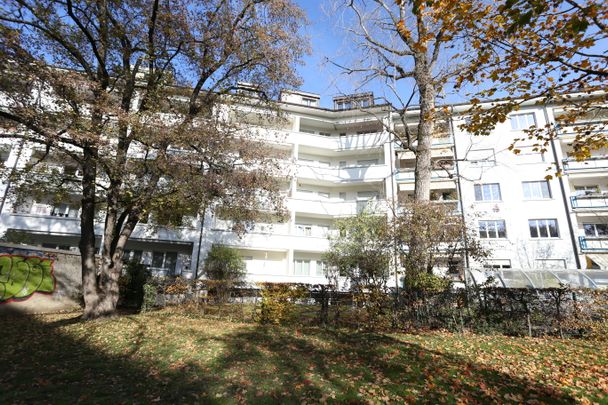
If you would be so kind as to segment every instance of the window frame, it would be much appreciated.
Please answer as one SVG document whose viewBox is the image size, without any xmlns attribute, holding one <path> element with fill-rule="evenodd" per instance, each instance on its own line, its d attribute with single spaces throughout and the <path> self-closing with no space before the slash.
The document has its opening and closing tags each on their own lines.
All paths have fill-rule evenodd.
<svg viewBox="0 0 608 405">
<path fill-rule="evenodd" d="M 524 201 L 532 201 L 549 200 L 553 199 L 553 195 L 550 184 L 548 180 L 535 180 L 531 181 L 521 181 L 522 187 L 522 192 Z M 533 191 L 540 191 L 541 196 L 539 197 L 535 195 L 530 195 L 530 197 L 526 197 L 526 185 L 534 185 L 532 184 L 539 185 L 546 184 L 546 189 L 548 193 L 548 197 L 544 196 L 544 190 L 541 185 L 537 190 L 533 190 L 532 188 L 528 188 L 529 192 Z"/>
<path fill-rule="evenodd" d="M 474 185 L 474 196 L 476 202 L 502 202 L 502 194 L 501 190 L 500 183 L 479 183 Z M 494 196 L 494 191 L 497 191 L 498 195 L 498 199 L 493 198 Z M 481 199 L 477 199 L 478 195 L 477 191 L 479 188 Z M 490 198 L 485 198 L 487 193 L 490 193 Z M 484 192 L 487 186 L 488 191 Z M 496 185 L 496 188 L 492 187 Z"/>
<path fill-rule="evenodd" d="M 556 239 L 560 238 L 559 221 L 555 218 L 537 218 L 535 219 L 528 219 L 528 228 L 530 235 L 530 239 Z M 556 235 L 554 236 L 551 235 L 551 228 L 549 224 L 549 220 L 553 222 L 555 226 Z M 533 222 L 535 222 L 536 236 L 533 235 L 532 228 Z M 545 226 L 541 228 L 541 221 L 544 221 Z M 543 236 L 543 228 L 545 232 L 544 233 L 548 236 Z"/>
<path fill-rule="evenodd" d="M 506 221 L 503 219 L 490 219 L 486 220 L 478 220 L 478 234 L 480 239 L 490 240 L 493 239 L 506 239 L 507 237 Z M 499 224 L 502 226 L 502 237 L 501 234 Z M 486 234 L 483 236 L 482 232 Z M 493 225 L 490 227 L 487 225 Z"/>
<path fill-rule="evenodd" d="M 533 126 L 537 126 L 536 114 L 533 112 L 521 112 L 523 113 L 511 114 L 509 116 L 509 120 L 512 131 L 523 131 L 528 129 Z M 532 117 L 533 124 L 529 124 L 528 120 L 526 120 L 526 127 L 520 127 L 520 123 L 519 118 L 523 117 Z M 518 123 L 515 127 L 514 124 L 513 126 L 514 122 Z"/>
</svg>

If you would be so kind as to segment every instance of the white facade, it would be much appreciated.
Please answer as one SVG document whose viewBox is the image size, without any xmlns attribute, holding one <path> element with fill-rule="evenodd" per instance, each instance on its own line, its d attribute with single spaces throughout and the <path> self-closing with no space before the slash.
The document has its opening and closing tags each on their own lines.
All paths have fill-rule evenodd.
<svg viewBox="0 0 608 405">
<path fill-rule="evenodd" d="M 207 251 L 213 243 L 222 243 L 237 248 L 245 260 L 250 281 L 324 283 L 322 255 L 327 250 L 334 219 L 355 214 L 366 206 L 389 213 L 389 204 L 414 193 L 413 154 L 398 149 L 382 126 L 391 124 L 391 116 L 383 106 L 373 106 L 366 109 L 331 110 L 319 108 L 319 95 L 292 91 L 283 93 L 281 100 L 287 123 L 271 130 L 261 127 L 247 129 L 289 154 L 285 169 L 291 180 L 285 185 L 286 205 L 290 214 L 288 222 L 258 225 L 242 238 L 230 231 L 230 223 L 208 216 L 202 229 L 199 221 L 178 229 L 157 229 L 145 224 L 139 224 L 127 246 L 129 257 L 138 258 L 158 272 L 192 277 L 197 264 L 201 267 Z M 432 198 L 453 206 L 455 214 L 464 216 L 493 253 L 487 263 L 471 263 L 472 267 L 519 268 L 587 268 L 608 267 L 608 241 L 608 152 L 596 153 L 597 157 L 585 163 L 569 161 L 567 155 L 571 136 L 566 130 L 545 154 L 536 153 L 525 146 L 517 156 L 508 149 L 514 138 L 519 138 L 530 124 L 543 125 L 554 118 L 555 108 L 530 105 L 496 128 L 490 136 L 474 137 L 460 130 L 461 117 L 455 114 L 451 125 L 439 129 L 433 144 L 433 156 L 439 162 L 433 173 Z M 77 249 L 79 237 L 78 198 L 58 204 L 48 201 L 29 201 L 18 206 L 13 204 L 5 181 L 0 187 L 3 198 L 0 220 L 0 234 L 19 235 L 27 243 L 62 249 Z M 6 140 L 0 147 L 0 155 L 5 171 L 24 165 L 36 151 Z M 546 175 L 555 174 L 555 161 L 564 167 L 564 177 L 545 180 Z M 97 233 L 101 236 L 101 221 Z"/>
</svg>

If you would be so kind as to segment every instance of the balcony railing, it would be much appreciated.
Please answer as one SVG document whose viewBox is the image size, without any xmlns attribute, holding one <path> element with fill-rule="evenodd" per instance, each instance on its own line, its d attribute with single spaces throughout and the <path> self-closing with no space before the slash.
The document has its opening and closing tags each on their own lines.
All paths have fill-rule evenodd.
<svg viewBox="0 0 608 405">
<path fill-rule="evenodd" d="M 597 237 L 579 236 L 579 244 L 582 252 L 608 252 L 608 237 Z"/>
<path fill-rule="evenodd" d="M 570 197 L 571 201 L 571 205 L 573 209 L 608 209 L 608 194 L 592 194 L 588 195 L 579 195 Z"/>
<path fill-rule="evenodd" d="M 329 201 L 317 200 L 295 199 L 295 198 L 288 201 L 288 205 L 291 210 L 300 213 L 316 214 L 320 215 L 336 217 L 345 216 L 352 216 L 366 209 L 373 212 L 386 210 L 387 205 L 385 200 L 353 201 L 347 201 L 343 202 L 339 201 Z"/>
<path fill-rule="evenodd" d="M 567 172 L 592 171 L 601 170 L 608 170 L 608 157 L 604 156 L 599 157 L 592 157 L 588 159 L 582 161 L 578 161 L 574 159 L 564 159 L 563 164 L 564 170 Z"/>
<path fill-rule="evenodd" d="M 317 166 L 313 165 L 299 164 L 297 171 L 297 176 L 301 178 L 313 179 L 321 181 L 338 182 L 368 181 L 377 180 L 381 180 L 385 178 L 390 174 L 387 166 L 383 164 L 364 166 L 338 167 Z"/>
<path fill-rule="evenodd" d="M 432 180 L 450 180 L 453 178 L 454 168 L 452 167 L 447 167 L 444 169 L 436 169 L 432 170 Z M 415 168 L 401 168 L 396 175 L 396 180 L 401 181 L 410 182 L 415 180 Z"/>
</svg>

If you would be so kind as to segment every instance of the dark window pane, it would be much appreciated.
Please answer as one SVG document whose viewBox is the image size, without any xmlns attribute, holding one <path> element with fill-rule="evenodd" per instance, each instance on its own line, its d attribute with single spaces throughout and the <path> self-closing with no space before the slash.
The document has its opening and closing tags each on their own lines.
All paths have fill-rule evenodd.
<svg viewBox="0 0 608 405">
<path fill-rule="evenodd" d="M 480 238 L 487 238 L 486 227 L 486 221 L 480 221 L 479 224 L 479 234 Z"/>
<path fill-rule="evenodd" d="M 600 236 L 607 236 L 608 234 L 608 224 L 596 224 L 597 235 Z"/>
<path fill-rule="evenodd" d="M 163 267 L 164 253 L 162 252 L 153 252 L 152 265 L 152 267 L 157 268 L 161 268 Z"/>
<path fill-rule="evenodd" d="M 537 221 L 533 220 L 531 220 L 529 221 L 529 225 L 530 233 L 531 237 L 535 238 L 539 237 L 538 232 L 537 225 Z"/>
<path fill-rule="evenodd" d="M 549 229 L 549 233 L 551 237 L 558 237 L 558 230 L 557 221 L 555 220 L 549 220 L 547 221 Z"/>
<path fill-rule="evenodd" d="M 547 224 L 548 221 L 544 220 L 538 220 L 539 229 L 540 237 L 547 237 L 549 236 Z"/>
<path fill-rule="evenodd" d="M 165 260 L 164 267 L 172 272 L 174 272 L 176 267 L 177 257 L 177 253 L 175 252 L 167 252 L 165 255 Z"/>
<path fill-rule="evenodd" d="M 595 225 L 593 224 L 584 224 L 584 229 L 586 237 L 587 236 L 592 236 L 590 237 L 596 236 L 595 231 Z"/>
</svg>

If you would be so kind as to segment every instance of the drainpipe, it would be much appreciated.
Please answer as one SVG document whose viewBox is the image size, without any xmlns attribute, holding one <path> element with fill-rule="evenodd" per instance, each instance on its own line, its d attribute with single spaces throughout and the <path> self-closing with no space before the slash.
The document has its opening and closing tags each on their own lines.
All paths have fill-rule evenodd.
<svg viewBox="0 0 608 405">
<path fill-rule="evenodd" d="M 395 180 L 394 176 L 396 170 L 394 160 L 394 142 L 392 130 L 393 130 L 392 119 L 392 110 L 389 109 L 389 125 L 391 129 L 389 132 L 389 144 L 390 164 L 390 168 L 391 172 L 390 179 L 392 199 L 393 219 L 393 230 L 394 234 L 393 247 L 393 257 L 395 268 L 395 278 L 396 300 L 397 304 L 399 301 L 399 279 L 398 272 L 399 266 L 397 248 L 396 243 L 395 226 L 396 206 L 395 201 L 398 196 L 398 188 L 396 194 L 394 189 Z"/>
<path fill-rule="evenodd" d="M 453 146 L 454 150 L 454 158 L 455 162 L 454 166 L 456 171 L 457 180 L 458 196 L 458 202 L 460 206 L 461 210 L 461 217 L 463 222 L 463 226 L 466 228 L 465 216 L 464 210 L 464 206 L 462 203 L 461 182 L 459 170 L 459 164 L 453 122 L 454 109 L 451 105 L 451 113 L 449 119 L 449 132 L 452 137 Z M 465 265 L 467 269 L 470 267 L 470 260 L 468 250 L 468 242 L 466 236 L 467 235 L 463 235 L 463 240 L 465 251 Z M 466 283 L 466 270 L 465 272 L 465 285 Z"/>
<path fill-rule="evenodd" d="M 566 194 L 563 178 L 561 175 L 563 173 L 561 165 L 558 159 L 554 137 L 551 137 L 550 142 L 555 165 L 558 175 L 559 173 L 558 179 L 560 187 L 563 204 L 565 210 L 569 231 L 570 238 L 573 250 L 576 265 L 579 270 L 582 268 L 580 261 L 576 239 L 568 203 L 568 198 Z M 546 123 L 549 124 L 549 116 L 547 110 L 546 104 L 543 104 L 543 112 Z M 556 133 L 557 135 L 557 128 Z"/>
<path fill-rule="evenodd" d="M 0 204 L 0 215 L 2 214 L 5 204 L 9 194 L 12 183 L 12 178 L 15 172 L 20 159 L 21 154 L 25 143 L 25 139 L 22 139 L 19 145 L 19 147 L 15 161 L 11 169 L 11 173 L 7 180 L 7 184 L 6 185 L 4 194 L 2 198 L 2 202 Z"/>
<path fill-rule="evenodd" d="M 198 271 L 200 263 L 201 249 L 203 235 L 204 229 L 204 225 L 207 207 L 207 204 L 204 204 L 202 212 L 200 222 L 200 228 L 198 246 L 198 250 L 196 263 L 194 271 L 194 280 L 196 280 L 198 276 Z"/>
</svg>

